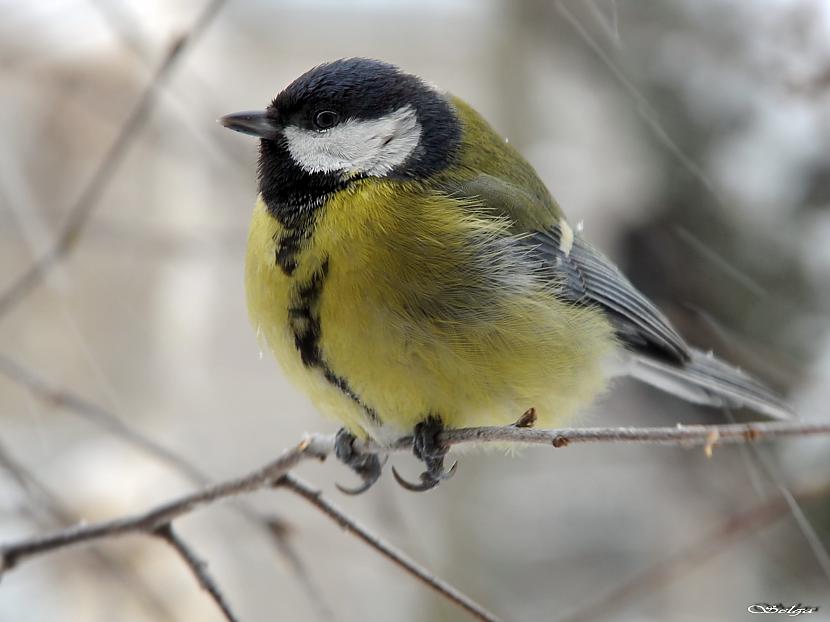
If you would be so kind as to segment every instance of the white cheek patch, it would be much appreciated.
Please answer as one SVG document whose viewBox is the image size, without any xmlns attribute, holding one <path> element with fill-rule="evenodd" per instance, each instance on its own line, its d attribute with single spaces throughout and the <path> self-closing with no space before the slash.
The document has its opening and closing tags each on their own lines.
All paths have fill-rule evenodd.
<svg viewBox="0 0 830 622">
<path fill-rule="evenodd" d="M 412 106 L 405 106 L 381 118 L 369 120 L 349 119 L 323 132 L 289 126 L 284 129 L 288 150 L 293 160 L 308 172 L 355 172 L 378 176 L 386 174 L 404 162 L 418 146 L 422 129 Z"/>
</svg>

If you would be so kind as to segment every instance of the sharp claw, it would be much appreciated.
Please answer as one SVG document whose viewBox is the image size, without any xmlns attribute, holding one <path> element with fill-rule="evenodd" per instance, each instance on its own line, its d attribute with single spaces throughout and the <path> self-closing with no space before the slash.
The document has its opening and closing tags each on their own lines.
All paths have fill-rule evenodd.
<svg viewBox="0 0 830 622">
<path fill-rule="evenodd" d="M 378 479 L 367 479 L 360 485 L 353 487 L 347 487 L 335 482 L 335 487 L 341 492 L 347 495 L 356 496 L 364 493 L 370 489 Z"/>
<path fill-rule="evenodd" d="M 433 488 L 439 483 L 440 479 L 432 479 L 425 473 L 421 475 L 422 482 L 419 484 L 414 484 L 404 479 L 393 466 L 392 471 L 394 477 L 398 484 L 407 490 L 414 492 L 424 492 Z"/>
<path fill-rule="evenodd" d="M 335 453 L 338 459 L 361 477 L 363 483 L 355 487 L 347 487 L 336 483 L 335 486 L 343 493 L 349 495 L 358 495 L 364 493 L 376 483 L 381 475 L 383 466 L 388 458 L 388 455 L 381 461 L 377 454 L 363 454 L 356 452 L 353 446 L 355 437 L 345 429 L 341 429 L 337 434 L 335 444 Z"/>
<path fill-rule="evenodd" d="M 380 468 L 364 479 L 363 483 L 354 487 L 347 487 L 335 482 L 335 487 L 344 494 L 355 496 L 362 494 L 371 488 L 378 480 L 382 471 L 383 465 L 384 467 L 389 457 L 387 454 L 380 464 Z"/>
<path fill-rule="evenodd" d="M 402 477 L 393 465 L 392 469 L 393 475 L 398 484 L 407 490 L 414 492 L 423 492 L 431 489 L 435 487 L 441 482 L 450 479 L 456 473 L 458 464 L 456 460 L 448 471 L 437 473 L 425 472 L 420 475 L 421 483 L 417 484 L 410 482 Z"/>
</svg>

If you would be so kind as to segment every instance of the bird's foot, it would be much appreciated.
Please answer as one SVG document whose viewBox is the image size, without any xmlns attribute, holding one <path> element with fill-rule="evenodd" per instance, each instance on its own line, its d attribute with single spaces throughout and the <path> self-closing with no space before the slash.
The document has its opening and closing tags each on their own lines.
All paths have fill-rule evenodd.
<svg viewBox="0 0 830 622">
<path fill-rule="evenodd" d="M 363 480 L 362 484 L 354 488 L 350 488 L 335 484 L 340 491 L 350 495 L 359 495 L 371 488 L 380 477 L 382 470 L 382 464 L 378 455 L 374 453 L 364 453 L 356 451 L 353 444 L 357 438 L 343 427 L 336 434 L 334 450 L 337 458 L 351 469 Z"/>
<path fill-rule="evenodd" d="M 444 425 L 439 417 L 431 415 L 415 426 L 413 437 L 413 454 L 426 465 L 426 470 L 420 476 L 421 483 L 415 484 L 407 481 L 392 467 L 393 474 L 397 482 L 406 489 L 415 492 L 421 492 L 432 489 L 442 481 L 451 478 L 455 473 L 457 466 L 457 462 L 452 465 L 448 471 L 444 471 L 444 459 L 449 450 L 448 446 L 439 440 L 439 436 L 444 429 Z"/>
</svg>

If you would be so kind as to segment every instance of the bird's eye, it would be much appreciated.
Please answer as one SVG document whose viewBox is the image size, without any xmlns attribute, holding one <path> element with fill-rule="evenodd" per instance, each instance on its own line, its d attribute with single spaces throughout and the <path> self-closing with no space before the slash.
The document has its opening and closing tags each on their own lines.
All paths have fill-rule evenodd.
<svg viewBox="0 0 830 622">
<path fill-rule="evenodd" d="M 317 112 L 314 118 L 315 127 L 320 130 L 325 130 L 334 126 L 339 121 L 339 116 L 336 112 L 328 110 L 322 110 L 324 111 Z"/>
</svg>

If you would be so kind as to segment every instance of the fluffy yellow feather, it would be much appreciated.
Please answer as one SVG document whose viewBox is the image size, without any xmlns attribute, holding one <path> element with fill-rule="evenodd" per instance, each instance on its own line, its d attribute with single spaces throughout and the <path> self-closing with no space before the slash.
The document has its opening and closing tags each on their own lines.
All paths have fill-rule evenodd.
<svg viewBox="0 0 830 622">
<path fill-rule="evenodd" d="M 355 434 L 387 437 L 410 431 L 426 414 L 436 413 L 448 427 L 512 423 L 526 408 L 534 407 L 544 425 L 564 420 L 603 388 L 602 362 L 615 343 L 610 325 L 597 310 L 560 301 L 555 295 L 555 285 L 521 275 L 510 262 L 522 260 L 507 254 L 499 244 L 512 223 L 483 213 L 475 205 L 439 194 L 425 193 L 419 185 L 365 180 L 334 196 L 323 208 L 312 237 L 297 257 L 297 268 L 290 277 L 273 261 L 282 226 L 270 215 L 261 199 L 257 204 L 250 230 L 246 267 L 248 306 L 252 320 L 291 377 L 306 389 L 323 412 L 339 420 Z M 326 261 L 328 268 L 316 311 L 321 327 L 319 345 L 323 359 L 381 419 L 383 431 L 366 418 L 365 410 L 325 378 L 323 371 L 301 364 L 288 311 L 297 304 L 297 292 Z"/>
<path fill-rule="evenodd" d="M 627 374 L 693 402 L 716 406 L 749 407 L 770 417 L 788 417 L 792 411 L 771 391 L 741 371 L 687 345 L 661 312 L 605 257 L 573 230 L 532 167 L 467 104 L 386 63 L 364 59 L 345 59 L 316 67 L 284 89 L 266 111 L 231 114 L 221 121 L 229 128 L 260 137 L 259 196 L 251 224 L 246 263 L 246 288 L 251 319 L 291 377 L 308 391 L 321 411 L 342 422 L 351 435 L 385 441 L 413 431 L 413 451 L 428 466 L 420 485 L 402 484 L 414 490 L 427 490 L 445 478 L 440 428 L 508 424 L 532 406 L 542 426 L 559 424 L 602 391 L 607 377 Z M 350 435 L 340 434 L 337 454 L 370 485 L 381 475 L 379 458 L 355 455 Z"/>
</svg>

